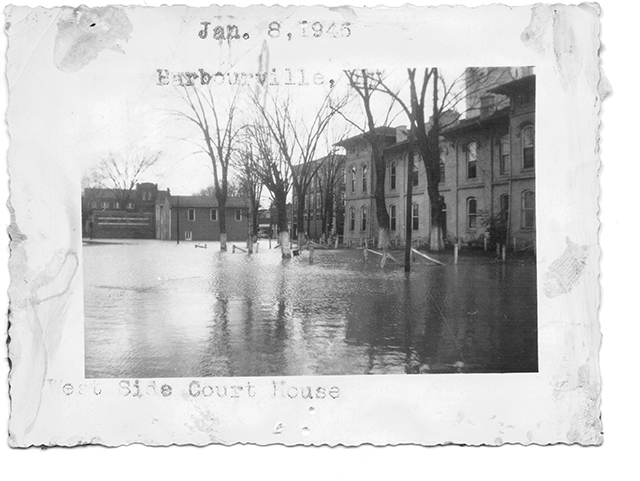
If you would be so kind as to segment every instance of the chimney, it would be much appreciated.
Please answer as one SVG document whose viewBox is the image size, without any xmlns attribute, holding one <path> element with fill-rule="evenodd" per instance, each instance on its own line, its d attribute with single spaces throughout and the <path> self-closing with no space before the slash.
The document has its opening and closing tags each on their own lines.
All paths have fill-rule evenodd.
<svg viewBox="0 0 640 481">
<path fill-rule="evenodd" d="M 495 99 L 493 95 L 486 95 L 481 98 L 480 115 L 483 118 L 489 116 L 495 112 Z"/>
<path fill-rule="evenodd" d="M 408 138 L 407 126 L 403 125 L 401 126 L 397 126 L 395 130 L 396 130 L 396 143 L 402 142 L 407 140 Z"/>
</svg>

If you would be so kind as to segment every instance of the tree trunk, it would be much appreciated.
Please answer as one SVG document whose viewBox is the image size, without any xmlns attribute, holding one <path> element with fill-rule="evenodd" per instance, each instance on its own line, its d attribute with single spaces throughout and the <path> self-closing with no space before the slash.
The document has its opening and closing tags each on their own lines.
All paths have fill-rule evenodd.
<svg viewBox="0 0 640 481">
<path fill-rule="evenodd" d="M 386 207 L 385 192 L 386 166 L 384 156 L 378 146 L 372 146 L 372 154 L 375 170 L 375 189 L 374 193 L 376 212 L 376 218 L 378 226 L 378 247 L 384 251 L 388 251 L 391 243 L 390 238 L 390 218 Z"/>
<path fill-rule="evenodd" d="M 281 254 L 283 259 L 291 258 L 290 239 L 288 230 L 284 230 L 279 233 L 279 241 L 281 248 Z"/>
<path fill-rule="evenodd" d="M 297 197 L 298 202 L 297 205 L 297 209 L 295 213 L 296 218 L 297 230 L 296 234 L 299 247 L 304 241 L 304 234 L 305 230 L 304 223 L 304 211 L 306 206 L 305 201 L 305 195 L 300 195 L 299 191 Z"/>
<path fill-rule="evenodd" d="M 251 199 L 251 208 L 251 230 L 250 235 L 251 233 L 252 238 L 257 237 L 259 232 L 259 199 Z"/>
<path fill-rule="evenodd" d="M 442 213 L 442 202 L 438 194 L 438 200 L 435 202 L 431 202 L 430 240 L 429 239 L 430 249 L 436 251 L 444 250 L 443 221 L 444 219 Z"/>
<path fill-rule="evenodd" d="M 220 251 L 227 251 L 227 241 L 226 218 L 226 201 L 221 203 L 218 199 L 219 209 L 219 215 L 220 237 Z"/>
<path fill-rule="evenodd" d="M 378 247 L 384 252 L 388 251 L 391 245 L 391 239 L 390 228 L 378 227 Z"/>
<path fill-rule="evenodd" d="M 288 226 L 286 207 L 286 193 L 283 191 L 277 192 L 275 200 L 277 209 L 278 225 L 277 223 L 279 240 L 281 248 L 282 258 L 291 258 L 290 240 Z"/>
</svg>

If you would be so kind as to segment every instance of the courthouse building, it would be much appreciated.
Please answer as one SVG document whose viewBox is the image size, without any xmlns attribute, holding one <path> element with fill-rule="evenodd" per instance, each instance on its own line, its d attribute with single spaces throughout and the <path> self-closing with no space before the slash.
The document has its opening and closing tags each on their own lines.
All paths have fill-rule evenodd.
<svg viewBox="0 0 640 481">
<path fill-rule="evenodd" d="M 483 245 L 486 236 L 491 244 L 498 242 L 523 247 L 535 245 L 535 77 L 530 68 L 499 68 L 490 70 L 491 75 L 483 77 L 484 85 L 471 91 L 466 99 L 467 117 L 458 121 L 448 121 L 454 113 L 446 112 L 443 116 L 440 144 L 441 158 L 439 192 L 444 204 L 444 238 L 448 244 L 459 242 L 470 245 Z M 344 239 L 354 244 L 377 237 L 376 213 L 372 187 L 375 183 L 375 171 L 372 167 L 371 146 L 367 139 L 360 135 L 341 142 L 347 151 L 345 162 L 346 174 Z M 385 198 L 390 220 L 392 243 L 404 244 L 406 216 L 408 171 L 408 144 L 406 127 L 378 129 L 386 163 L 385 184 Z M 421 158 L 415 151 L 413 172 L 410 178 L 412 183 L 411 222 L 413 241 L 428 246 L 430 223 L 430 208 L 425 167 Z M 477 78 L 483 73 L 478 69 L 469 68 L 465 73 L 468 84 L 477 85 Z"/>
</svg>

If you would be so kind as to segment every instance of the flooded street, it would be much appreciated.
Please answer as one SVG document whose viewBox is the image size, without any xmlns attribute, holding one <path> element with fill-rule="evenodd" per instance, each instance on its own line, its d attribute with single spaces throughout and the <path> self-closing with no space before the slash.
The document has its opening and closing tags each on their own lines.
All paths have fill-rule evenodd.
<svg viewBox="0 0 640 481">
<path fill-rule="evenodd" d="M 535 263 L 531 260 L 526 263 L 491 263 L 489 258 L 461 258 L 460 264 L 440 267 L 417 262 L 408 276 L 401 267 L 388 265 L 383 272 L 375 255 L 363 264 L 361 250 L 316 250 L 315 263 L 309 266 L 307 252 L 286 262 L 262 240 L 258 254 L 220 253 L 217 243 L 208 243 L 208 249 L 195 248 L 194 243 L 174 243 L 150 240 L 87 244 L 83 249 L 85 316 L 85 371 L 88 378 L 139 377 L 186 377 L 487 372 L 537 372 L 537 324 Z"/>
</svg>

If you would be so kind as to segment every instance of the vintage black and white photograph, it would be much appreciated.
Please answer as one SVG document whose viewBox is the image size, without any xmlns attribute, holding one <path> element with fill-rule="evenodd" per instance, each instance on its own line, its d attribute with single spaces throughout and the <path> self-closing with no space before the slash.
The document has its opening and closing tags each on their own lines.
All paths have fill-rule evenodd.
<svg viewBox="0 0 640 481">
<path fill-rule="evenodd" d="M 535 158 L 535 73 L 532 67 L 474 67 L 446 68 L 415 66 L 388 69 L 348 68 L 327 79 L 301 69 L 269 69 L 267 50 L 260 52 L 256 73 L 206 69 L 178 72 L 158 68 L 145 96 L 125 107 L 149 115 L 145 123 L 119 117 L 128 145 L 100 130 L 82 139 L 91 146 L 92 158 L 82 184 L 85 339 L 85 373 L 88 378 L 477 373 L 538 372 L 537 334 Z M 214 35 L 213 27 L 203 21 L 199 36 Z M 302 32 L 322 32 L 321 24 L 302 25 Z"/>
<path fill-rule="evenodd" d="M 10 210 L 9 342 L 12 446 L 224 444 L 388 445 L 601 443 L 599 350 L 598 137 L 600 100 L 607 94 L 599 64 L 599 12 L 595 6 L 380 7 L 320 6 L 81 6 L 67 7 L 10 7 L 6 8 Z"/>
</svg>

